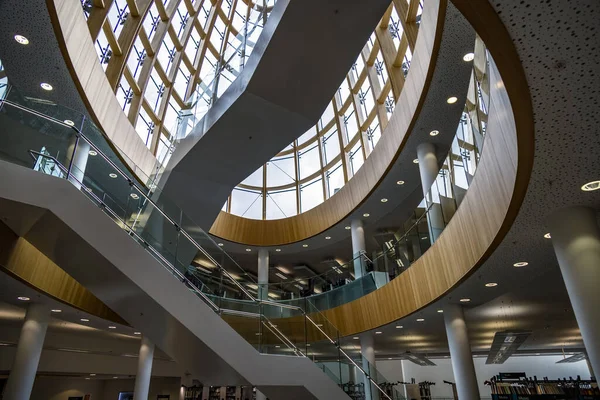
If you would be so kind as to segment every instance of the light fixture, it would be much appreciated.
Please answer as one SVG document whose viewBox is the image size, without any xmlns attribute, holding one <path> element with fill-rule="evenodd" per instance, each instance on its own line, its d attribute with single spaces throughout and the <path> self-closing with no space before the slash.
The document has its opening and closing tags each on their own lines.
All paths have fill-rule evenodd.
<svg viewBox="0 0 600 400">
<path fill-rule="evenodd" d="M 245 250 L 246 252 L 250 252 L 253 250 L 250 248 L 246 248 Z"/>
<path fill-rule="evenodd" d="M 279 345 L 274 346 L 277 348 L 278 348 L 282 347 Z"/>
<path fill-rule="evenodd" d="M 141 335 L 141 332 L 134 332 L 134 335 Z"/>
<path fill-rule="evenodd" d="M 463 61 L 468 62 L 473 61 L 474 59 L 474 53 L 468 53 L 463 56 Z"/>
<path fill-rule="evenodd" d="M 415 158 L 415 160 L 414 158 L 412 162 L 415 164 L 418 164 L 419 162 L 418 158 Z"/>
<path fill-rule="evenodd" d="M 110 173 L 109 176 L 110 178 L 114 179 L 118 177 L 117 174 L 113 173 Z"/>
<path fill-rule="evenodd" d="M 592 181 L 585 184 L 581 187 L 581 190 L 586 191 L 594 191 L 600 189 L 600 180 L 595 180 L 597 181 Z"/>
<path fill-rule="evenodd" d="M 551 234 L 550 233 L 546 233 L 545 235 L 544 233 L 544 238 L 549 239 L 551 238 Z"/>
<path fill-rule="evenodd" d="M 494 282 L 489 282 L 491 283 L 486 283 L 485 286 L 488 287 L 494 287 L 498 286 L 498 284 Z"/>
<path fill-rule="evenodd" d="M 114 376 L 113 379 L 118 379 L 118 377 L 116 376 Z"/>
<path fill-rule="evenodd" d="M 86 318 L 81 318 L 80 321 L 83 322 L 89 322 L 90 320 Z"/>
<path fill-rule="evenodd" d="M 359 340 L 359 337 L 353 337 L 354 340 Z"/>
<path fill-rule="evenodd" d="M 276 252 L 281 252 L 281 249 L 275 249 Z"/>
<path fill-rule="evenodd" d="M 375 334 L 382 334 L 382 332 L 380 331 L 376 331 Z"/>
<path fill-rule="evenodd" d="M 302 247 L 306 248 L 310 246 L 308 244 L 304 244 L 303 243 Z"/>
<path fill-rule="evenodd" d="M 500 331 L 495 333 L 494 338 L 487 357 L 486 364 L 503 364 L 509 357 L 513 355 L 516 351 L 525 341 L 531 333 L 530 331 Z"/>
<path fill-rule="evenodd" d="M 280 278 L 284 280 L 286 280 L 289 278 L 283 274 L 279 272 L 276 272 L 275 275 Z"/>
<path fill-rule="evenodd" d="M 347 230 L 350 230 L 352 228 L 349 226 L 345 226 L 346 231 Z"/>
<path fill-rule="evenodd" d="M 423 322 L 425 319 L 423 318 L 419 318 L 415 321 L 419 322 Z"/>
<path fill-rule="evenodd" d="M 433 130 L 430 132 L 430 136 L 433 136 L 431 137 L 439 135 L 439 131 L 437 130 Z"/>
<path fill-rule="evenodd" d="M 461 301 L 459 302 L 467 303 L 465 302 L 469 302 L 472 300 L 468 298 L 463 298 L 459 300 Z"/>
<path fill-rule="evenodd" d="M 429 237 L 426 236 L 424 236 L 420 238 L 422 239 L 420 240 L 425 240 Z"/>
<path fill-rule="evenodd" d="M 85 380 L 90 380 L 90 378 L 88 377 L 86 377 Z"/>
<path fill-rule="evenodd" d="M 364 213 L 363 216 L 364 217 L 366 218 L 370 216 L 370 214 L 368 213 Z"/>
<path fill-rule="evenodd" d="M 401 329 L 404 327 L 402 325 L 398 325 L 397 324 L 396 329 Z"/>
<path fill-rule="evenodd" d="M 329 240 L 332 238 L 330 236 L 326 236 L 325 239 L 325 240 Z"/>
<path fill-rule="evenodd" d="M 392 357 L 389 357 L 388 360 L 392 360 Z"/>
<path fill-rule="evenodd" d="M 29 301 L 30 299 L 29 297 L 21 296 L 17 297 L 18 300 L 23 301 Z"/>
<path fill-rule="evenodd" d="M 528 262 L 524 262 L 525 261 L 521 262 L 517 262 L 512 265 L 515 267 L 523 267 L 528 265 Z"/>
<path fill-rule="evenodd" d="M 395 183 L 398 185 L 403 185 L 405 182 L 406 181 L 400 180 L 399 180 Z"/>
<path fill-rule="evenodd" d="M 60 313 L 63 311 L 60 309 L 52 309 L 51 312 L 56 313 Z"/>
<path fill-rule="evenodd" d="M 45 83 L 41 83 L 40 86 L 43 90 L 49 91 L 53 90 L 53 88 L 51 84 L 43 82 Z"/>
<path fill-rule="evenodd" d="M 218 243 L 219 248 L 220 247 L 223 247 L 225 245 L 222 243 Z"/>
<path fill-rule="evenodd" d="M 97 376 L 95 375 L 97 374 L 93 373 L 88 374 L 93 377 L 93 376 Z"/>
<path fill-rule="evenodd" d="M 139 199 L 139 195 L 135 193 L 131 193 L 130 196 L 131 198 L 135 200 Z"/>
<path fill-rule="evenodd" d="M 20 44 L 25 45 L 29 44 L 29 40 L 24 36 L 20 35 L 15 35 L 14 38 L 16 42 Z"/>
<path fill-rule="evenodd" d="M 97 152 L 95 150 L 91 150 L 87 153 L 91 156 L 97 156 Z"/>
<path fill-rule="evenodd" d="M 67 125 L 71 126 L 75 126 L 75 123 L 71 120 L 67 120 L 69 119 L 62 121 Z"/>
<path fill-rule="evenodd" d="M 449 104 L 453 104 L 457 102 L 458 100 L 458 98 L 454 96 L 447 98 L 447 103 Z"/>
<path fill-rule="evenodd" d="M 108 326 L 109 329 L 116 329 L 116 326 Z"/>
<path fill-rule="evenodd" d="M 437 312 L 439 313 L 443 313 L 443 309 L 438 309 Z"/>
<path fill-rule="evenodd" d="M 383 202 L 381 203 L 385 203 L 389 200 L 387 198 L 383 198 L 379 201 Z"/>
</svg>

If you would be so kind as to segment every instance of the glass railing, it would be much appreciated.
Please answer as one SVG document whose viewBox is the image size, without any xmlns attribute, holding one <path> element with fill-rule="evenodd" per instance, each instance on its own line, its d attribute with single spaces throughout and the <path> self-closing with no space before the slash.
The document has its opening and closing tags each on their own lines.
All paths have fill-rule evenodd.
<svg viewBox="0 0 600 400">
<path fill-rule="evenodd" d="M 144 248 L 191 291 L 216 312 L 235 330 L 262 353 L 309 357 L 315 360 L 326 354 L 333 354 L 339 364 L 354 362 L 340 347 L 340 335 L 336 328 L 308 301 L 305 308 L 259 300 L 247 289 L 253 281 L 212 239 L 183 214 L 173 203 L 159 193 L 150 191 L 134 180 L 129 172 L 124 169 L 116 155 L 109 156 L 103 151 L 111 151 L 100 143 L 101 137 L 92 140 L 89 136 L 99 133 L 89 124 L 81 123 L 85 133 L 78 129 L 73 115 L 58 113 L 60 120 L 29 107 L 30 101 L 12 88 L 9 97 L 0 103 L 0 159 L 62 179 L 68 180 L 140 245 Z M 221 280 L 227 280 L 246 300 L 230 299 L 217 292 L 190 273 L 190 258 L 193 265 L 220 270 Z M 384 397 L 384 393 L 366 371 L 357 365 L 359 373 Z"/>
</svg>

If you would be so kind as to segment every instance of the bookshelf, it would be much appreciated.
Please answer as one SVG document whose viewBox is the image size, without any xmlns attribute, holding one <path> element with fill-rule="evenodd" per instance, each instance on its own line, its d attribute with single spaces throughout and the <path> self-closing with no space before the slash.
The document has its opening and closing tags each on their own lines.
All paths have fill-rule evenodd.
<svg viewBox="0 0 600 400">
<path fill-rule="evenodd" d="M 485 383 L 490 385 L 492 393 L 492 400 L 592 400 L 600 400 L 600 390 L 596 381 L 588 380 L 581 380 L 579 376 L 575 379 L 567 378 L 556 380 L 550 380 L 546 378 L 538 381 L 537 377 L 531 378 L 527 378 L 524 373 L 501 373 Z"/>
</svg>

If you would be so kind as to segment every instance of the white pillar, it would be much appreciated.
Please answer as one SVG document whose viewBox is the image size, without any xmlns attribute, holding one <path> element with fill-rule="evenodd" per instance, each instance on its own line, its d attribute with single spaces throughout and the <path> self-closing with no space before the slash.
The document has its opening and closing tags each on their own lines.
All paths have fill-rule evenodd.
<svg viewBox="0 0 600 400">
<path fill-rule="evenodd" d="M 583 207 L 570 207 L 556 212 L 550 217 L 549 224 L 552 241 L 558 262 L 591 365 L 594 371 L 600 371 L 600 297 L 598 288 L 600 284 L 600 230 L 596 221 L 597 215 L 594 209 Z"/>
<path fill-rule="evenodd" d="M 30 397 L 38 366 L 50 317 L 50 310 L 46 305 L 40 304 L 29 304 L 19 339 L 14 360 L 4 392 L 4 400 L 28 400 Z"/>
<path fill-rule="evenodd" d="M 363 221 L 359 219 L 351 220 L 351 235 L 352 247 L 354 262 L 354 269 L 355 279 L 359 279 L 361 277 L 366 273 L 365 268 L 364 261 L 362 257 L 358 257 L 361 253 L 366 252 L 366 246 L 364 228 Z"/>
<path fill-rule="evenodd" d="M 260 248 L 258 252 L 258 299 L 263 300 L 268 300 L 268 294 L 269 272 L 269 253 L 267 249 Z"/>
<path fill-rule="evenodd" d="M 138 368 L 135 381 L 134 394 L 134 400 L 148 400 L 149 389 L 152 369 L 154 349 L 155 347 L 153 343 L 143 335 L 141 342 L 138 360 Z"/>
<path fill-rule="evenodd" d="M 427 205 L 432 205 L 427 216 L 431 244 L 435 241 L 443 229 L 444 225 L 443 215 L 439 201 L 439 194 L 436 187 L 431 190 L 439 171 L 435 149 L 434 145 L 430 143 L 421 143 L 417 148 L 417 155 L 419 163 L 419 169 L 422 186 L 423 194 L 427 201 Z"/>
<path fill-rule="evenodd" d="M 378 381 L 374 369 L 376 366 L 375 360 L 374 337 L 373 332 L 366 332 L 360 335 L 362 362 L 362 367 L 365 372 L 369 374 L 374 381 Z M 365 375 L 364 379 L 365 387 L 365 398 L 368 400 L 375 399 L 379 399 L 379 392 L 377 388 L 371 384 L 370 380 Z"/>
<path fill-rule="evenodd" d="M 449 304 L 444 307 L 444 318 L 451 358 L 452 366 L 456 383 L 459 399 L 479 399 L 480 397 L 471 349 L 468 337 L 468 332 L 464 316 L 463 308 L 459 305 Z"/>
<path fill-rule="evenodd" d="M 72 178 L 69 180 L 80 190 L 82 185 L 89 156 L 90 146 L 85 140 L 81 138 L 77 141 L 77 137 L 75 135 L 71 140 L 68 149 L 69 157 L 72 157 L 71 164 L 71 174 Z M 76 143 L 77 145 L 76 152 L 75 149 Z M 73 156 L 73 152 L 75 152 L 74 157 Z"/>
</svg>

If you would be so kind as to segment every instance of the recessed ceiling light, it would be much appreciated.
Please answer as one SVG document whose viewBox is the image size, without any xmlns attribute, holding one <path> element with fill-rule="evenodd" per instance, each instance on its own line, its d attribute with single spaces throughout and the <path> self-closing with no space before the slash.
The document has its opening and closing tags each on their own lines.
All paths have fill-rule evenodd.
<svg viewBox="0 0 600 400">
<path fill-rule="evenodd" d="M 439 135 L 439 131 L 437 130 L 433 130 L 430 132 L 430 136 L 435 136 Z"/>
<path fill-rule="evenodd" d="M 43 89 L 47 91 L 49 91 L 53 90 L 53 88 L 51 84 L 43 82 L 45 83 L 41 83 L 40 86 Z"/>
<path fill-rule="evenodd" d="M 463 298 L 459 300 L 461 301 L 459 302 L 469 302 L 472 300 L 468 298 Z"/>
<path fill-rule="evenodd" d="M 398 325 L 397 324 L 396 329 L 401 329 L 404 327 L 402 325 Z"/>
<path fill-rule="evenodd" d="M 279 345 L 274 346 L 277 348 L 278 348 L 282 347 Z"/>
<path fill-rule="evenodd" d="M 118 377 L 116 376 L 114 376 L 113 379 L 118 379 Z"/>
<path fill-rule="evenodd" d="M 60 313 L 63 311 L 60 309 L 52 309 L 51 312 L 56 313 Z"/>
<path fill-rule="evenodd" d="M 141 332 L 134 332 L 134 335 L 141 335 Z"/>
<path fill-rule="evenodd" d="M 389 357 L 388 360 L 392 360 L 392 357 Z"/>
<path fill-rule="evenodd" d="M 139 199 L 139 195 L 135 193 L 131 193 L 130 196 L 131 198 L 135 199 Z"/>
<path fill-rule="evenodd" d="M 349 226 L 345 226 L 346 231 L 347 230 L 350 230 L 352 228 Z"/>
<path fill-rule="evenodd" d="M 24 36 L 20 35 L 15 35 L 14 37 L 15 41 L 20 44 L 25 45 L 29 44 L 29 40 Z"/>
<path fill-rule="evenodd" d="M 424 318 L 419 318 L 415 321 L 419 322 L 423 322 L 424 320 Z"/>
<path fill-rule="evenodd" d="M 246 252 L 250 252 L 253 250 L 250 248 L 246 248 L 245 250 Z"/>
<path fill-rule="evenodd" d="M 329 240 L 332 238 L 330 236 L 326 236 L 325 239 L 325 240 Z"/>
<path fill-rule="evenodd" d="M 91 156 L 96 156 L 97 154 L 98 153 L 94 150 L 91 150 L 87 153 Z"/>
<path fill-rule="evenodd" d="M 113 179 L 117 178 L 117 174 L 113 173 L 111 173 L 110 172 L 109 177 Z"/>
<path fill-rule="evenodd" d="M 439 313 L 443 313 L 443 309 L 438 309 L 437 312 Z"/>
<path fill-rule="evenodd" d="M 420 238 L 422 239 L 420 240 L 425 240 L 429 237 L 426 236 L 424 236 Z"/>
<path fill-rule="evenodd" d="M 600 180 L 595 180 L 597 181 L 592 181 L 585 184 L 581 187 L 581 190 L 586 191 L 594 191 L 600 189 Z"/>
<path fill-rule="evenodd" d="M 88 377 L 86 377 L 85 380 L 90 380 L 90 378 Z"/>
<path fill-rule="evenodd" d="M 281 249 L 275 249 L 276 252 L 281 252 Z"/>
<path fill-rule="evenodd" d="M 220 247 L 223 247 L 225 245 L 222 243 L 218 243 L 219 248 Z"/>
<path fill-rule="evenodd" d="M 91 373 L 88 375 L 92 376 L 96 376 L 96 374 L 95 373 Z"/>
<path fill-rule="evenodd" d="M 383 202 L 381 203 L 385 203 L 389 200 L 387 198 L 383 198 L 379 201 Z"/>
<path fill-rule="evenodd" d="M 353 337 L 354 340 L 358 340 L 360 338 L 358 337 Z"/>
<path fill-rule="evenodd" d="M 494 287 L 498 286 L 498 284 L 494 282 L 489 282 L 491 283 L 486 283 L 485 286 L 488 287 Z"/>
<path fill-rule="evenodd" d="M 69 119 L 62 121 L 67 125 L 71 126 L 75 126 L 75 123 L 71 120 L 67 120 Z"/>
<path fill-rule="evenodd" d="M 307 244 L 303 244 L 302 247 L 306 248 L 310 245 Z"/>
<path fill-rule="evenodd" d="M 474 53 L 468 53 L 463 56 L 463 61 L 468 62 L 473 61 L 474 59 Z"/>
<path fill-rule="evenodd" d="M 524 262 L 525 261 L 521 262 L 517 262 L 512 265 L 515 267 L 523 267 L 528 265 L 528 262 Z"/>
<path fill-rule="evenodd" d="M 83 322 L 89 322 L 89 319 L 85 318 L 81 318 L 80 321 Z"/>
<path fill-rule="evenodd" d="M 109 329 L 116 329 L 116 326 L 108 326 Z"/>
<path fill-rule="evenodd" d="M 540 353 L 536 353 L 536 356 L 540 356 L 542 354 Z"/>
<path fill-rule="evenodd" d="M 447 98 L 447 103 L 449 104 L 453 104 L 457 102 L 458 98 L 454 96 Z"/>
<path fill-rule="evenodd" d="M 551 234 L 550 233 L 546 233 L 545 235 L 544 233 L 544 238 L 549 239 L 551 238 Z"/>
<path fill-rule="evenodd" d="M 414 158 L 412 162 L 415 164 L 418 164 L 419 162 L 418 158 L 415 158 L 415 160 Z"/>
<path fill-rule="evenodd" d="M 368 213 L 364 213 L 363 216 L 364 217 L 366 218 L 370 216 L 370 214 Z"/>
<path fill-rule="evenodd" d="M 396 183 L 398 184 L 396 185 L 403 185 L 405 182 L 406 181 L 400 180 L 399 179 Z"/>
<path fill-rule="evenodd" d="M 21 296 L 17 297 L 18 300 L 23 301 L 29 301 L 30 299 L 29 297 Z"/>
<path fill-rule="evenodd" d="M 375 334 L 382 334 L 382 332 L 380 331 L 376 331 Z"/>
</svg>

